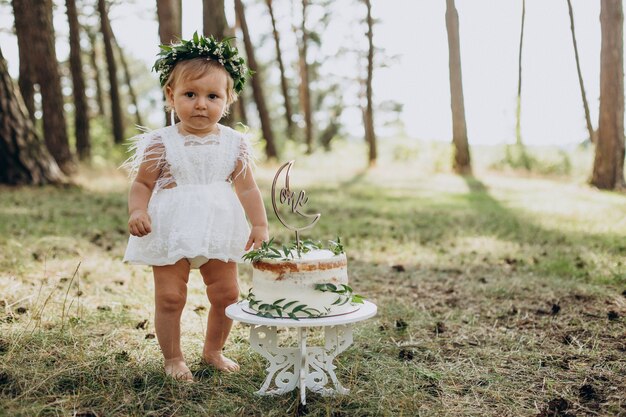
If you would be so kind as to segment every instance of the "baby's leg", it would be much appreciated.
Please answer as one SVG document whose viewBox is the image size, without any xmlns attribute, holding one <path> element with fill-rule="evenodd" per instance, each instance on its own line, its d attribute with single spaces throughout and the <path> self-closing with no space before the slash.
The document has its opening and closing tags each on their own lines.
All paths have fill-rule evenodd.
<svg viewBox="0 0 626 417">
<path fill-rule="evenodd" d="M 240 369 L 238 364 L 222 355 L 222 350 L 232 326 L 232 321 L 225 314 L 225 307 L 237 301 L 239 294 L 239 289 L 237 281 L 237 265 L 233 262 L 224 262 L 212 259 L 199 268 L 206 286 L 207 295 L 211 304 L 209 312 L 206 335 L 203 352 L 203 360 L 220 370 L 231 372 Z"/>
<path fill-rule="evenodd" d="M 186 259 L 182 259 L 173 265 L 161 266 L 154 266 L 153 270 L 155 285 L 155 327 L 158 341 L 165 359 L 165 373 L 177 379 L 191 381 L 193 377 L 184 360 L 180 345 L 180 318 L 186 301 L 187 291 L 187 284 L 189 277 L 189 264 Z"/>
</svg>

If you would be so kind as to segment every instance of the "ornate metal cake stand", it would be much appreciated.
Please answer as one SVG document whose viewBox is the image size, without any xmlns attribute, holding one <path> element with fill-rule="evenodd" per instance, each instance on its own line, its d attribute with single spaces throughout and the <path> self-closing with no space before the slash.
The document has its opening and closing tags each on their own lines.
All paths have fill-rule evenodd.
<svg viewBox="0 0 626 417">
<path fill-rule="evenodd" d="M 336 377 L 333 360 L 353 343 L 352 325 L 372 317 L 377 313 L 377 306 L 367 300 L 354 312 L 333 317 L 292 319 L 288 318 L 266 318 L 250 313 L 246 300 L 226 307 L 226 314 L 229 318 L 250 325 L 250 341 L 251 347 L 269 361 L 268 374 L 263 384 L 256 394 L 261 395 L 274 395 L 286 393 L 298 387 L 300 391 L 300 403 L 306 405 L 306 388 L 322 395 L 346 394 L 349 390 L 343 387 Z M 277 327 L 293 327 L 297 329 L 298 339 L 298 347 L 279 347 Z M 307 328 L 324 327 L 325 346 L 307 346 Z M 330 381 L 333 387 L 327 387 Z"/>
</svg>

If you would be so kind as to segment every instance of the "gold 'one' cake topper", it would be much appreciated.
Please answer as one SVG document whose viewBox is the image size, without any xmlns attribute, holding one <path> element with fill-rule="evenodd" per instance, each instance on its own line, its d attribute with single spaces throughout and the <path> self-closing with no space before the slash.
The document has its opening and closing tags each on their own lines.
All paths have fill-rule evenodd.
<svg viewBox="0 0 626 417">
<path fill-rule="evenodd" d="M 304 230 L 311 228 L 317 223 L 321 215 L 320 213 L 312 214 L 306 214 L 299 211 L 306 205 L 308 198 L 305 191 L 301 190 L 297 196 L 290 188 L 290 171 L 295 161 L 293 160 L 286 163 L 278 169 L 273 181 L 271 192 L 272 204 L 274 212 L 279 221 L 288 229 L 295 232 L 296 240 L 296 247 L 300 247 L 299 233 Z M 285 184 L 280 190 L 279 197 L 279 203 L 283 205 L 287 205 L 292 213 L 296 213 L 301 216 L 312 220 L 310 223 L 302 227 L 296 227 L 289 224 L 280 214 L 278 209 L 278 205 L 276 197 L 276 185 L 281 173 L 286 167 Z"/>
</svg>

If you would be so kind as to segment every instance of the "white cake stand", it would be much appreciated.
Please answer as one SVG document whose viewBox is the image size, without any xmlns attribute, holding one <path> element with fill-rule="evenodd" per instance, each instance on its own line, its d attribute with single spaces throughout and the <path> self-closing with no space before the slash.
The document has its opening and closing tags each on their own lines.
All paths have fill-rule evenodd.
<svg viewBox="0 0 626 417">
<path fill-rule="evenodd" d="M 274 395 L 286 393 L 298 387 L 300 391 L 300 403 L 306 405 L 306 388 L 322 395 L 347 394 L 349 390 L 340 384 L 334 371 L 336 366 L 331 362 L 352 344 L 352 324 L 374 317 L 378 309 L 374 303 L 364 301 L 355 312 L 330 317 L 293 319 L 289 318 L 265 318 L 251 313 L 246 300 L 226 307 L 226 314 L 229 318 L 250 325 L 250 341 L 251 347 L 269 361 L 266 380 L 256 394 L 261 395 Z M 298 347 L 279 347 L 277 327 L 297 327 L 298 337 Z M 307 347 L 306 329 L 315 327 L 324 327 L 325 346 Z M 327 387 L 330 379 L 334 387 Z"/>
</svg>

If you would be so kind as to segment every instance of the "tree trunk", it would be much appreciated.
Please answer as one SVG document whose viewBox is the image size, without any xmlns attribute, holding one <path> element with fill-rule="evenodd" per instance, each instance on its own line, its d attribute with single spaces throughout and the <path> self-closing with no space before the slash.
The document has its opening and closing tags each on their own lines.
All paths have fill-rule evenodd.
<svg viewBox="0 0 626 417">
<path fill-rule="evenodd" d="M 571 0 L 567 0 L 570 20 L 570 24 L 573 43 L 574 50 L 579 84 L 581 90 L 581 94 L 583 102 L 586 124 L 589 136 L 589 140 L 593 143 L 597 142 L 596 141 L 595 134 L 592 126 L 589 109 L 582 76 L 576 37 L 575 32 L 573 9 L 571 4 Z"/>
<path fill-rule="evenodd" d="M 522 146 L 521 127 L 521 100 L 522 78 L 522 55 L 523 39 L 525 20 L 525 0 L 522 0 L 522 10 L 521 25 L 519 46 L 518 65 L 518 84 L 517 95 L 516 118 L 516 143 L 518 146 Z"/>
<path fill-rule="evenodd" d="M 30 185 L 59 184 L 66 181 L 55 160 L 49 153 L 44 143 L 40 140 L 28 115 L 27 110 L 20 93 L 9 76 L 7 65 L 0 49 L 0 183 L 14 185 Z"/>
<path fill-rule="evenodd" d="M 261 77 L 260 70 L 256 63 L 252 42 L 250 38 L 245 16 L 244 8 L 241 0 L 235 0 L 235 8 L 242 29 L 245 48 L 249 66 L 252 70 L 256 72 L 252 79 L 253 96 L 257 106 L 262 130 L 266 143 L 266 154 L 268 159 L 278 158 L 273 133 L 271 127 L 271 123 L 262 88 Z"/>
<path fill-rule="evenodd" d="M 623 12 L 621 0 L 601 0 L 601 62 L 600 85 L 600 108 L 599 125 L 592 179 L 591 184 L 602 189 L 608 189 L 623 188 L 624 184 L 623 166 L 624 160 L 624 88 L 623 79 L 624 75 L 623 66 Z"/>
<path fill-rule="evenodd" d="M 229 115 L 229 119 L 234 123 L 240 122 L 244 125 L 247 125 L 246 103 L 247 99 L 244 90 L 240 95 L 239 95 L 232 112 L 232 116 Z M 228 36 L 235 37 L 236 30 L 241 28 L 238 16 L 235 13 L 235 24 Z M 235 46 L 240 50 L 245 46 L 236 40 L 238 39 L 233 39 L 234 46 Z"/>
<path fill-rule="evenodd" d="M 269 12 L 271 20 L 276 52 L 281 78 L 281 88 L 284 99 L 285 113 L 285 117 L 287 125 L 287 132 L 291 140 L 294 132 L 294 126 L 292 118 L 293 113 L 291 106 L 291 101 L 289 97 L 289 90 L 280 46 L 280 40 L 279 33 L 277 29 L 272 4 L 272 0 L 266 0 L 266 2 Z"/>
<path fill-rule="evenodd" d="M 161 44 L 169 44 L 179 42 L 182 36 L 182 25 L 181 23 L 182 13 L 179 0 L 157 0 L 157 13 L 159 25 L 159 36 Z"/>
<path fill-rule="evenodd" d="M 518 86 L 516 104 L 516 150 L 512 153 L 509 146 L 506 147 L 507 159 L 514 158 L 513 162 L 515 166 L 522 166 L 529 172 L 531 168 L 531 160 L 524 146 L 521 133 L 521 102 L 522 80 L 522 56 L 525 21 L 525 0 L 522 0 L 522 10 L 518 61 Z"/>
<path fill-rule="evenodd" d="M 157 14 L 159 26 L 159 36 L 161 44 L 172 44 L 180 41 L 182 37 L 182 10 L 181 1 L 177 0 L 157 0 Z M 171 118 L 169 112 L 165 111 L 165 125 L 171 125 Z"/>
<path fill-rule="evenodd" d="M 34 27 L 32 24 L 34 18 L 32 10 L 29 6 L 29 2 L 21 0 L 12 0 L 14 14 L 15 30 L 17 37 L 19 56 L 19 87 L 31 120 L 34 125 L 36 121 L 35 117 L 34 86 L 36 82 L 35 66 L 34 62 L 35 58 L 32 55 L 32 45 L 34 38 Z"/>
<path fill-rule="evenodd" d="M 308 0 L 302 0 L 302 15 L 301 36 L 299 48 L 299 62 L 300 80 L 299 93 L 300 101 L 305 123 L 305 139 L 307 146 L 307 154 L 312 153 L 313 147 L 313 135 L 312 114 L 309 79 L 309 70 L 307 60 L 307 54 L 308 36 L 306 28 L 306 11 Z"/>
<path fill-rule="evenodd" d="M 224 0 L 203 0 L 203 33 L 205 37 L 212 36 L 218 40 L 222 40 L 227 36 L 228 26 L 225 13 L 224 4 Z"/>
<path fill-rule="evenodd" d="M 325 129 L 321 132 L 320 137 L 320 142 L 326 152 L 331 152 L 331 142 L 334 137 L 339 133 L 341 126 L 338 119 L 338 115 L 334 115 L 330 119 L 328 124 Z"/>
<path fill-rule="evenodd" d="M 366 90 L 366 107 L 364 111 L 365 137 L 368 147 L 368 165 L 372 166 L 376 164 L 377 156 L 377 143 L 374 126 L 373 111 L 373 95 L 372 86 L 374 62 L 373 26 L 374 22 L 371 13 L 371 0 L 363 0 L 367 8 L 367 25 L 368 29 L 367 34 L 368 42 L 368 46 Z"/>
<path fill-rule="evenodd" d="M 453 133 L 454 155 L 454 161 L 453 168 L 456 173 L 463 175 L 467 175 L 471 174 L 471 164 L 467 133 L 464 103 L 460 50 L 459 19 L 454 0 L 446 0 L 446 25 L 448 38 L 449 52 L 449 69 L 451 102 Z"/>
<path fill-rule="evenodd" d="M 230 28 L 227 23 L 224 5 L 224 0 L 203 0 L 203 32 L 204 36 L 213 36 L 216 40 L 221 40 L 234 37 L 234 28 Z M 238 113 L 238 107 L 235 105 L 229 109 L 230 111 L 228 114 L 224 115 L 220 122 L 227 125 L 234 127 L 237 121 L 241 119 Z M 229 41 L 236 46 L 235 39 Z"/>
<path fill-rule="evenodd" d="M 117 144 L 124 142 L 124 125 L 122 116 L 117 74 L 117 66 L 114 54 L 113 47 L 112 33 L 106 4 L 106 0 L 98 0 L 98 6 L 101 22 L 101 29 L 107 64 L 109 80 L 109 90 L 114 141 Z"/>
<path fill-rule="evenodd" d="M 91 48 L 90 53 L 90 57 L 91 69 L 93 72 L 93 76 L 95 85 L 96 93 L 96 99 L 98 110 L 98 115 L 105 116 L 105 109 L 103 95 L 103 90 L 100 75 L 97 52 L 97 35 L 91 28 L 87 27 L 86 29 L 90 42 Z"/>
<path fill-rule="evenodd" d="M 21 0 L 28 3 L 34 18 L 31 23 L 34 30 L 34 38 L 32 43 L 29 47 L 33 57 L 38 57 L 32 62 L 35 68 L 37 80 L 41 92 L 43 120 L 43 134 L 48 149 L 61 169 L 66 174 L 70 174 L 75 168 L 69 144 L 63 106 L 64 102 L 61 86 L 61 81 L 56 54 L 54 29 L 52 23 L 52 0 Z"/>
<path fill-rule="evenodd" d="M 81 58 L 80 35 L 80 28 L 75 0 L 66 0 L 66 5 L 69 27 L 70 49 L 70 55 L 69 60 L 73 86 L 73 92 L 75 113 L 74 115 L 76 144 L 77 154 L 81 160 L 86 160 L 90 158 L 90 147 L 89 116 Z"/>
<path fill-rule="evenodd" d="M 235 112 L 237 113 L 232 117 L 236 120 L 240 122 L 244 125 L 248 125 L 247 121 L 246 106 L 245 104 L 247 100 L 242 91 L 242 94 L 240 94 L 236 103 Z"/>
<path fill-rule="evenodd" d="M 110 32 L 112 37 L 112 41 L 118 53 L 122 67 L 125 81 L 129 91 L 129 95 L 131 99 L 131 102 L 135 108 L 135 118 L 137 126 L 144 126 L 140 113 L 139 108 L 137 97 L 132 84 L 131 77 L 128 65 L 125 56 L 124 52 L 118 43 L 114 33 L 110 26 Z"/>
</svg>

